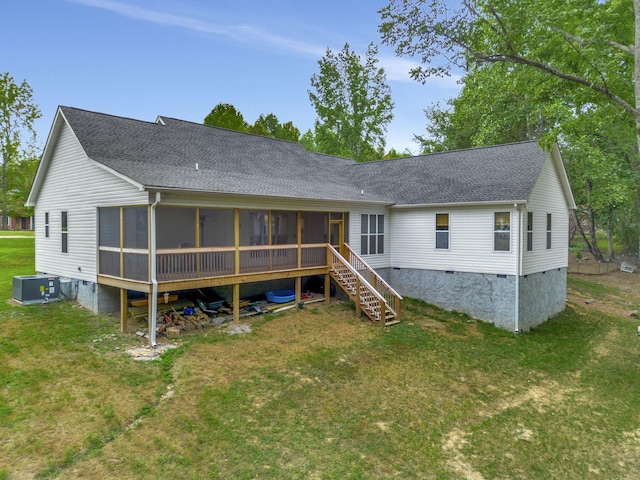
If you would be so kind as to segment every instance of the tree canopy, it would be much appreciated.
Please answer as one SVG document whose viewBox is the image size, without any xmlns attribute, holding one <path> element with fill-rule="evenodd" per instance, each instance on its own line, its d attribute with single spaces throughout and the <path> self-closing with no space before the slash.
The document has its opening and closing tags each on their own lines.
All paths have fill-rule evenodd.
<svg viewBox="0 0 640 480">
<path fill-rule="evenodd" d="M 318 117 L 315 123 L 313 136 L 316 149 L 323 153 L 348 157 L 360 161 L 365 161 L 382 158 L 384 154 L 386 128 L 393 117 L 392 111 L 393 107 L 390 88 L 387 84 L 385 71 L 377 66 L 377 47 L 372 43 L 368 47 L 363 61 L 346 43 L 339 53 L 335 54 L 328 48 L 324 57 L 318 61 L 319 71 L 311 77 L 311 89 L 307 92 Z"/>
<path fill-rule="evenodd" d="M 635 47 L 635 38 L 640 35 L 640 0 L 461 0 L 459 9 L 450 8 L 444 0 L 390 0 L 389 4 L 380 10 L 382 22 L 380 28 L 384 43 L 395 46 L 398 55 L 418 56 L 423 64 L 411 72 L 415 80 L 424 81 L 431 76 L 449 75 L 454 67 L 466 69 L 471 65 L 481 63 L 503 63 L 526 66 L 565 81 L 575 87 L 574 97 L 583 103 L 598 102 L 598 98 L 605 98 L 632 117 L 638 129 L 637 141 L 640 146 L 640 48 Z"/>
<path fill-rule="evenodd" d="M 638 112 L 635 108 L 639 76 L 634 67 L 634 4 L 629 0 L 531 0 L 523 3 L 500 0 L 463 0 L 459 9 L 451 9 L 443 1 L 393 0 L 381 12 L 383 22 L 380 29 L 386 42 L 395 45 L 398 53 L 418 56 L 424 63 L 412 72 L 415 79 L 422 81 L 432 75 L 448 75 L 455 66 L 466 72 L 462 93 L 444 108 L 436 105 L 425 110 L 428 120 L 427 135 L 418 137 L 424 151 L 444 150 L 531 139 L 538 139 L 544 145 L 559 141 L 578 206 L 576 223 L 595 258 L 603 258 L 594 239 L 599 227 L 609 232 L 611 257 L 612 233 L 617 230 L 628 244 L 634 238 L 637 245 L 640 219 L 640 163 L 638 157 Z M 632 218 L 633 231 L 620 228 Z"/>
<path fill-rule="evenodd" d="M 9 72 L 0 74 L 0 150 L 2 165 L 0 213 L 4 216 L 22 215 L 26 213 L 24 206 L 32 180 L 33 161 L 29 164 L 26 160 L 32 157 L 36 136 L 34 123 L 41 115 L 39 108 L 33 101 L 32 89 L 26 81 L 17 84 Z M 27 181 L 19 180 L 22 176 L 29 177 Z M 3 221 L 2 228 L 7 227 Z M 23 170 L 23 166 L 29 167 Z"/>
<path fill-rule="evenodd" d="M 262 114 L 258 117 L 253 125 L 246 122 L 242 114 L 232 105 L 225 103 L 218 103 L 205 118 L 203 123 L 209 125 L 216 126 L 233 130 L 276 138 L 296 142 L 300 140 L 300 131 L 291 121 L 283 123 L 281 123 L 275 114 L 271 113 L 266 115 Z"/>
</svg>

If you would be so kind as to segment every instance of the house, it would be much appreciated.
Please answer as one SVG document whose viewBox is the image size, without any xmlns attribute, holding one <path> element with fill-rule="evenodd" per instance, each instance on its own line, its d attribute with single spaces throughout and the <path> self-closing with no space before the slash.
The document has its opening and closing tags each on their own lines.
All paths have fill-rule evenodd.
<svg viewBox="0 0 640 480">
<path fill-rule="evenodd" d="M 1 229 L 15 231 L 19 231 L 34 230 L 34 221 L 33 217 L 27 216 L 5 216 L 0 213 L 0 221 Z"/>
<path fill-rule="evenodd" d="M 121 311 L 122 325 L 126 326 L 127 291 L 145 292 L 153 297 L 169 291 L 226 286 L 233 301 L 268 282 L 291 282 L 299 299 L 304 278 L 324 274 L 326 287 L 331 276 L 355 301 L 357 309 L 382 326 L 399 320 L 401 294 L 419 298 L 447 309 L 456 310 L 516 332 L 534 327 L 565 308 L 569 209 L 576 208 L 558 149 L 543 152 L 535 141 L 359 164 L 351 160 L 308 152 L 300 144 L 164 117 L 148 122 L 66 107 L 58 108 L 27 203 L 36 209 L 36 271 L 72 279 L 79 303 L 95 311 Z M 149 302 L 150 331 L 154 332 L 155 302 Z"/>
</svg>

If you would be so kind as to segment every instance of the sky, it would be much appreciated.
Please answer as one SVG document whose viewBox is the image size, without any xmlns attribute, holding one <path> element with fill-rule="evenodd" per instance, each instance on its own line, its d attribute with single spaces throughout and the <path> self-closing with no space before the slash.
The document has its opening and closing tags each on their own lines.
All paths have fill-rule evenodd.
<svg viewBox="0 0 640 480">
<path fill-rule="evenodd" d="M 411 80 L 408 71 L 417 64 L 415 59 L 396 57 L 392 48 L 381 45 L 378 10 L 388 2 L 381 0 L 326 0 L 320 1 L 274 0 L 5 0 L 0 8 L 0 72 L 9 72 L 17 83 L 26 80 L 32 88 L 34 102 L 41 108 L 42 116 L 36 123 L 39 146 L 44 147 L 58 104 L 153 122 L 160 115 L 201 123 L 209 112 L 219 103 L 231 103 L 251 124 L 262 114 L 274 113 L 281 122 L 292 121 L 303 133 L 312 127 L 316 116 L 308 96 L 311 76 L 319 71 L 318 62 L 330 48 L 336 54 L 346 43 L 363 58 L 369 43 L 379 44 L 379 65 L 385 69 L 394 104 L 394 118 L 387 128 L 387 150 L 418 152 L 418 145 L 412 140 L 415 134 L 424 134 L 427 125 L 423 110 L 435 102 L 444 103 L 459 93 L 460 85 L 456 77 L 430 79 L 425 85 Z"/>
</svg>

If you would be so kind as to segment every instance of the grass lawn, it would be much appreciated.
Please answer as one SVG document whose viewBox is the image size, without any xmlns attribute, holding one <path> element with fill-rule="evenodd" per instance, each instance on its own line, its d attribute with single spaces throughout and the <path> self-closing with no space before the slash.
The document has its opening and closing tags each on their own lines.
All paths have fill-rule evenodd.
<svg viewBox="0 0 640 480">
<path fill-rule="evenodd" d="M 4 230 L 0 230 L 0 237 L 13 237 L 17 236 L 22 237 L 29 237 L 33 238 L 35 236 L 35 232 L 33 231 L 18 231 Z"/>
<path fill-rule="evenodd" d="M 231 336 L 218 327 L 182 337 L 180 349 L 169 351 L 159 362 L 137 363 L 122 352 L 139 339 L 119 334 L 116 317 L 92 315 L 68 302 L 21 308 L 3 299 L 0 309 L 0 478 L 273 479 L 339 478 L 528 479 L 634 479 L 640 477 L 640 370 L 638 320 L 620 312 L 640 307 L 640 296 L 579 278 L 570 282 L 572 300 L 564 313 L 531 332 L 517 336 L 459 314 L 446 312 L 417 301 L 405 301 L 403 323 L 384 329 L 356 320 L 351 306 L 339 303 L 253 319 L 251 333 Z M 0 246 L 0 299 L 11 297 L 11 276 L 33 273 L 33 242 L 27 239 L 2 239 Z"/>
</svg>

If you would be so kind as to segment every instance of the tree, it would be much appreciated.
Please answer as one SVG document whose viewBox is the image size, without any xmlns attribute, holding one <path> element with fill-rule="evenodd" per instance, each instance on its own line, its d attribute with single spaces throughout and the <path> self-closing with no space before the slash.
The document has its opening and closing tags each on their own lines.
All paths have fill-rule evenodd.
<svg viewBox="0 0 640 480">
<path fill-rule="evenodd" d="M 424 81 L 431 76 L 449 75 L 454 67 L 470 71 L 479 65 L 501 64 L 539 72 L 555 80 L 563 98 L 569 99 L 571 116 L 583 120 L 585 125 L 599 128 L 608 121 L 602 112 L 616 110 L 632 120 L 635 128 L 633 149 L 629 152 L 627 143 L 623 148 L 616 148 L 616 137 L 608 135 L 605 147 L 602 137 L 590 136 L 584 127 L 563 138 L 572 138 L 581 154 L 571 153 L 579 164 L 575 171 L 584 170 L 586 157 L 600 174 L 608 165 L 616 172 L 625 163 L 626 177 L 635 181 L 625 192 L 636 200 L 636 223 L 640 226 L 640 164 L 637 151 L 640 145 L 640 44 L 640 0 L 532 0 L 517 2 L 510 0 L 460 0 L 461 8 L 453 9 L 441 0 L 391 0 L 389 4 L 380 10 L 382 21 L 380 28 L 384 43 L 395 46 L 399 55 L 419 56 L 423 64 L 411 72 L 415 80 Z M 618 158 L 609 153 L 617 151 L 620 156 L 623 149 L 625 154 Z M 594 180 L 584 179 L 586 189 Z M 446 127 L 449 117 L 439 118 Z M 591 221 L 599 215 L 593 210 Z M 626 123 L 620 119 L 615 125 Z M 606 178 L 596 174 L 594 178 Z"/>
<path fill-rule="evenodd" d="M 276 115 L 272 113 L 267 115 L 261 114 L 255 122 L 249 129 L 250 132 L 257 134 L 289 141 L 298 142 L 300 138 L 300 130 L 294 126 L 292 122 L 280 123 Z"/>
<path fill-rule="evenodd" d="M 205 118 L 203 123 L 207 125 L 215 126 L 243 132 L 249 131 L 249 126 L 242 115 L 233 105 L 225 103 L 218 103 Z"/>
<path fill-rule="evenodd" d="M 13 212 L 8 211 L 8 195 L 7 172 L 10 166 L 15 166 L 33 149 L 36 137 L 36 133 L 33 124 L 41 115 L 39 108 L 33 102 L 31 88 L 25 80 L 18 86 L 9 72 L 0 74 L 0 151 L 2 159 L 1 197 L 0 212 L 2 220 L 1 229 L 7 228 L 3 217 L 9 217 Z M 24 139 L 25 134 L 30 138 L 25 143 Z"/>
<path fill-rule="evenodd" d="M 313 75 L 311 79 L 312 90 L 308 91 L 310 100 L 316 111 L 318 117 L 315 123 L 315 144 L 320 152 L 329 154 L 349 157 L 359 161 L 366 161 L 379 158 L 379 152 L 384 151 L 386 127 L 393 118 L 392 112 L 393 106 L 390 89 L 386 82 L 386 75 L 383 69 L 377 67 L 377 48 L 371 43 L 368 47 L 363 64 L 358 54 L 351 51 L 348 44 L 336 55 L 328 48 L 324 57 L 318 61 L 319 73 Z"/>
<path fill-rule="evenodd" d="M 467 69 L 470 64 L 483 63 L 503 63 L 527 66 L 570 83 L 581 90 L 581 95 L 593 99 L 596 95 L 604 97 L 634 118 L 637 130 L 637 141 L 640 146 L 640 48 L 635 48 L 635 38 L 640 36 L 640 0 L 582 0 L 461 0 L 461 9 L 452 9 L 442 0 L 391 0 L 389 4 L 380 10 L 382 21 L 380 28 L 384 43 L 395 46 L 398 55 L 419 56 L 423 64 L 412 71 L 412 77 L 423 82 L 430 76 L 450 75 L 452 67 Z"/>
</svg>

